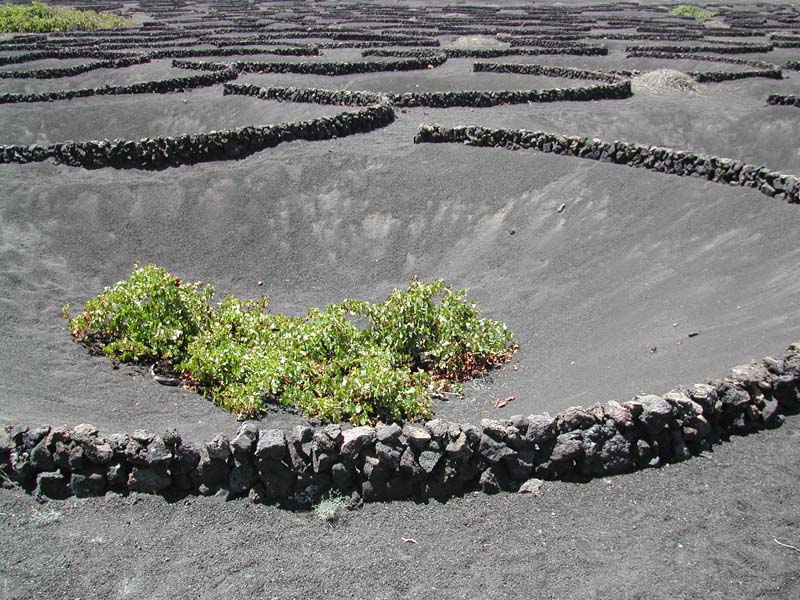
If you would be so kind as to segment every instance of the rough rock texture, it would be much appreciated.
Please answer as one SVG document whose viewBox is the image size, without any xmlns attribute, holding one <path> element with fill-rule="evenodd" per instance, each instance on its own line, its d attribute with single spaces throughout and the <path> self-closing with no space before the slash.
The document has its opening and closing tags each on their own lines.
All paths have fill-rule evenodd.
<svg viewBox="0 0 800 600">
<path fill-rule="evenodd" d="M 216 73 L 196 75 L 188 77 L 167 79 L 132 84 L 127 86 L 111 86 L 73 90 L 67 90 L 37 93 L 8 93 L 0 94 L 0 103 L 15 103 L 48 102 L 102 95 L 115 95 L 153 93 L 167 93 L 214 85 L 234 79 L 238 76 L 237 72 L 230 70 L 222 70 Z"/>
<path fill-rule="evenodd" d="M 22 163 L 39 162 L 51 159 L 59 163 L 87 168 L 107 167 L 160 169 L 205 161 L 238 159 L 269 147 L 294 140 L 323 140 L 371 131 L 386 126 L 395 120 L 395 113 L 385 96 L 358 92 L 348 93 L 328 92 L 321 94 L 313 90 L 314 102 L 363 106 L 360 110 L 307 121 L 251 126 L 234 129 L 171 137 L 147 138 L 135 141 L 122 139 L 22 146 L 18 145 L 0 146 L 0 163 Z M 43 95 L 0 95 L 0 102 L 20 102 L 61 99 L 99 94 L 119 94 L 155 92 L 163 93 L 205 85 L 213 85 L 235 78 L 239 73 L 229 70 L 187 78 L 150 82 L 123 87 L 48 93 Z M 283 94 L 292 95 L 291 87 L 280 93 L 250 85 L 225 87 L 225 93 L 247 95 L 268 98 Z"/>
<path fill-rule="evenodd" d="M 800 203 L 800 181 L 797 177 L 731 159 L 618 141 L 608 143 L 598 138 L 585 138 L 525 130 L 493 129 L 475 126 L 446 127 L 438 125 L 421 125 L 415 143 L 464 143 L 476 146 L 537 149 L 542 152 L 560 154 L 641 168 L 674 175 L 699 177 L 716 182 L 755 188 L 765 195 L 786 200 L 791 203 Z"/>
<path fill-rule="evenodd" d="M 286 433 L 279 429 L 259 430 L 255 423 L 243 423 L 233 440 L 220 433 L 197 451 L 172 429 L 160 437 L 143 431 L 103 438 L 95 427 L 83 423 L 73 429 L 9 427 L 0 430 L 0 466 L 6 478 L 39 495 L 60 499 L 71 494 L 80 497 L 103 495 L 108 489 L 149 493 L 243 496 L 294 506 L 309 506 L 331 490 L 357 494 L 368 502 L 412 497 L 444 499 L 477 488 L 489 493 L 507 490 L 536 493 L 536 479 L 586 479 L 687 460 L 725 437 L 775 426 L 800 408 L 800 345 L 794 343 L 783 357 L 739 365 L 718 381 L 673 390 L 663 395 L 640 395 L 630 402 L 569 408 L 558 415 L 517 415 L 505 420 L 483 419 L 479 427 L 436 419 L 423 424 L 386 424 L 345 428 L 334 424 L 316 429 L 301 425 Z"/>
<path fill-rule="evenodd" d="M 772 105 L 780 105 L 800 107 L 800 96 L 792 95 L 770 94 L 767 99 L 767 104 Z"/>
</svg>

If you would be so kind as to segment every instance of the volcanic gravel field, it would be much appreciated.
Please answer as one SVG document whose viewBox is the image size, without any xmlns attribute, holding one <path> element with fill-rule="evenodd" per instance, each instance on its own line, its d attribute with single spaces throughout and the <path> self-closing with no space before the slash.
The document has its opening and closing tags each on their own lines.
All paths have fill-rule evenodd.
<svg viewBox="0 0 800 600">
<path fill-rule="evenodd" d="M 212 283 L 219 297 L 269 294 L 271 310 L 294 315 L 347 298 L 378 300 L 416 275 L 466 288 L 487 316 L 508 324 L 521 348 L 506 366 L 465 384 L 463 399 L 435 402 L 435 416 L 461 424 L 631 399 L 721 377 L 736 365 L 781 353 L 800 338 L 800 205 L 779 187 L 747 187 L 531 149 L 423 142 L 421 124 L 519 129 L 661 147 L 744 161 L 789 176 L 800 176 L 800 106 L 767 104 L 770 94 L 800 97 L 800 8 L 794 3 L 740 2 L 710 5 L 720 13 L 708 23 L 667 15 L 672 6 L 655 2 L 449 4 L 445 2 L 263 2 L 259 0 L 102 2 L 83 0 L 69 5 L 122 12 L 138 24 L 128 31 L 0 37 L 0 425 L 95 425 L 102 434 L 177 428 L 184 440 L 201 444 L 221 432 L 234 439 L 240 422 L 195 392 L 156 384 L 145 367 L 115 365 L 73 341 L 60 314 L 65 301 L 79 307 L 105 286 L 127 277 L 133 265 L 154 262 L 184 279 Z M 369 502 L 329 523 L 307 512 L 236 498 L 131 494 L 57 500 L 35 497 L 9 480 L 0 492 L 0 598 L 723 598 L 800 598 L 800 417 L 789 415 L 781 426 L 733 438 L 687 461 L 581 483 L 547 480 L 538 494 L 470 492 L 447 500 Z M 121 139 L 132 141 L 333 117 L 360 107 L 238 96 L 228 84 L 392 93 L 394 120 L 370 131 L 320 140 L 298 139 L 255 149 L 229 148 L 214 156 L 122 160 L 86 157 L 83 163 L 29 157 L 56 144 Z M 474 63 L 541 65 L 614 75 L 615 83 L 658 69 L 698 72 L 780 71 L 781 79 L 768 75 L 695 85 L 696 90 L 636 89 L 625 97 L 585 101 L 505 102 L 434 108 L 418 101 L 428 92 L 566 90 L 600 85 L 584 78 L 475 71 Z M 245 63 L 300 65 L 405 62 L 423 55 L 421 68 L 340 74 L 246 72 Z M 109 93 L 105 86 L 124 86 L 230 72 L 231 81 L 161 92 Z M 70 74 L 42 72 L 134 56 L 149 61 Z M 308 421 L 290 412 L 270 412 L 258 427 L 289 430 Z M 25 95 L 91 89 L 94 95 L 45 101 Z M 445 55 L 455 50 L 531 51 L 499 57 Z M 673 58 L 628 55 L 669 46 Z M 514 397 L 498 409 L 493 400 Z"/>
</svg>

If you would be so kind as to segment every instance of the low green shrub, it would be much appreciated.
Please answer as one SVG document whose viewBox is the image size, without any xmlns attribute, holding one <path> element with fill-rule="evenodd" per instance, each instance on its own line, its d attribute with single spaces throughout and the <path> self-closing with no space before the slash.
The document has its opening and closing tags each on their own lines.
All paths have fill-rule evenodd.
<svg viewBox="0 0 800 600">
<path fill-rule="evenodd" d="M 672 9 L 668 14 L 672 16 L 694 18 L 694 19 L 701 20 L 709 19 L 717 15 L 718 13 L 714 11 L 691 5 L 680 5 Z"/>
<path fill-rule="evenodd" d="M 295 407 L 306 415 L 333 421 L 349 420 L 356 424 L 420 419 L 430 416 L 431 397 L 508 360 L 516 349 L 512 335 L 502 323 L 481 317 L 476 305 L 466 299 L 466 290 L 455 291 L 441 279 L 428 283 L 413 279 L 406 290 L 394 290 L 386 300 L 376 303 L 350 299 L 323 309 L 311 309 L 304 318 L 269 313 L 267 296 L 249 301 L 230 296 L 212 308 L 213 287 L 199 283 L 185 283 L 156 265 L 145 265 L 85 304 L 82 312 L 69 320 L 70 331 L 81 343 L 124 362 L 170 361 L 186 385 L 202 391 L 222 407 L 243 416 L 257 416 L 273 404 Z"/>
<path fill-rule="evenodd" d="M 49 6 L 41 2 L 33 1 L 31 5 L 13 4 L 6 4 L 0 5 L 0 32 L 40 32 L 90 31 L 100 29 L 116 29 L 129 27 L 133 25 L 133 21 L 115 14 L 90 10 L 80 10 L 72 8 Z"/>
<path fill-rule="evenodd" d="M 83 312 L 69 321 L 69 329 L 75 337 L 94 350 L 102 350 L 110 357 L 125 362 L 141 363 L 184 358 L 189 341 L 210 325 L 213 312 L 209 303 L 214 293 L 213 288 L 199 283 L 185 283 L 165 270 L 150 264 L 140 268 L 134 268 L 130 278 L 105 288 L 102 293 L 85 304 Z"/>
</svg>

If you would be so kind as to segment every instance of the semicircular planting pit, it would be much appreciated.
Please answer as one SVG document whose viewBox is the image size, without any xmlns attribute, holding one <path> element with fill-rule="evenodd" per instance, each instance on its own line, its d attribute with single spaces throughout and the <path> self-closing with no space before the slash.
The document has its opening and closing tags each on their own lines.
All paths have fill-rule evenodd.
<svg viewBox="0 0 800 600">
<path fill-rule="evenodd" d="M 52 497 L 99 495 L 107 490 L 240 495 L 293 506 L 307 506 L 333 490 L 368 500 L 447 497 L 469 490 L 519 490 L 537 479 L 581 479 L 620 473 L 692 457 L 729 436 L 778 425 L 798 409 L 800 317 L 800 110 L 798 7 L 788 2 L 750 10 L 720 6 L 711 25 L 631 3 L 462 7 L 351 2 L 343 5 L 218 2 L 194 6 L 143 0 L 117 8 L 135 20 L 128 30 L 0 35 L 0 368 L 0 474 L 33 492 Z M 77 308 L 141 264 L 157 263 L 184 280 L 213 283 L 217 298 L 270 296 L 270 311 L 294 316 L 353 297 L 376 302 L 412 280 L 443 279 L 468 293 L 487 317 L 507 324 L 520 348 L 508 362 L 465 382 L 460 392 L 435 394 L 429 419 L 417 422 L 333 423 L 278 406 L 253 414 L 245 424 L 188 386 L 160 386 L 148 364 L 118 364 L 75 343 L 59 313 L 66 302 Z"/>
</svg>

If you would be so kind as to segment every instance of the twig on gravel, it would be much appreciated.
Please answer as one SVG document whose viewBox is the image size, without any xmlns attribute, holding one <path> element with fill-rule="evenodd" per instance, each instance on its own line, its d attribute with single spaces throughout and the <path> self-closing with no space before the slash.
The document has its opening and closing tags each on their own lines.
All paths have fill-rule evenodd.
<svg viewBox="0 0 800 600">
<path fill-rule="evenodd" d="M 799 548 L 795 546 L 791 545 L 781 542 L 776 538 L 774 538 L 775 543 L 783 547 L 789 548 L 798 552 L 800 552 L 800 548 Z"/>
<path fill-rule="evenodd" d="M 492 406 L 495 408 L 502 408 L 508 405 L 509 402 L 515 400 L 515 396 L 508 396 L 508 397 L 497 399 L 492 402 Z"/>
<path fill-rule="evenodd" d="M 18 490 L 22 489 L 20 485 L 9 478 L 4 471 L 0 470 L 0 480 L 5 484 L 7 484 L 13 488 Z"/>
</svg>

